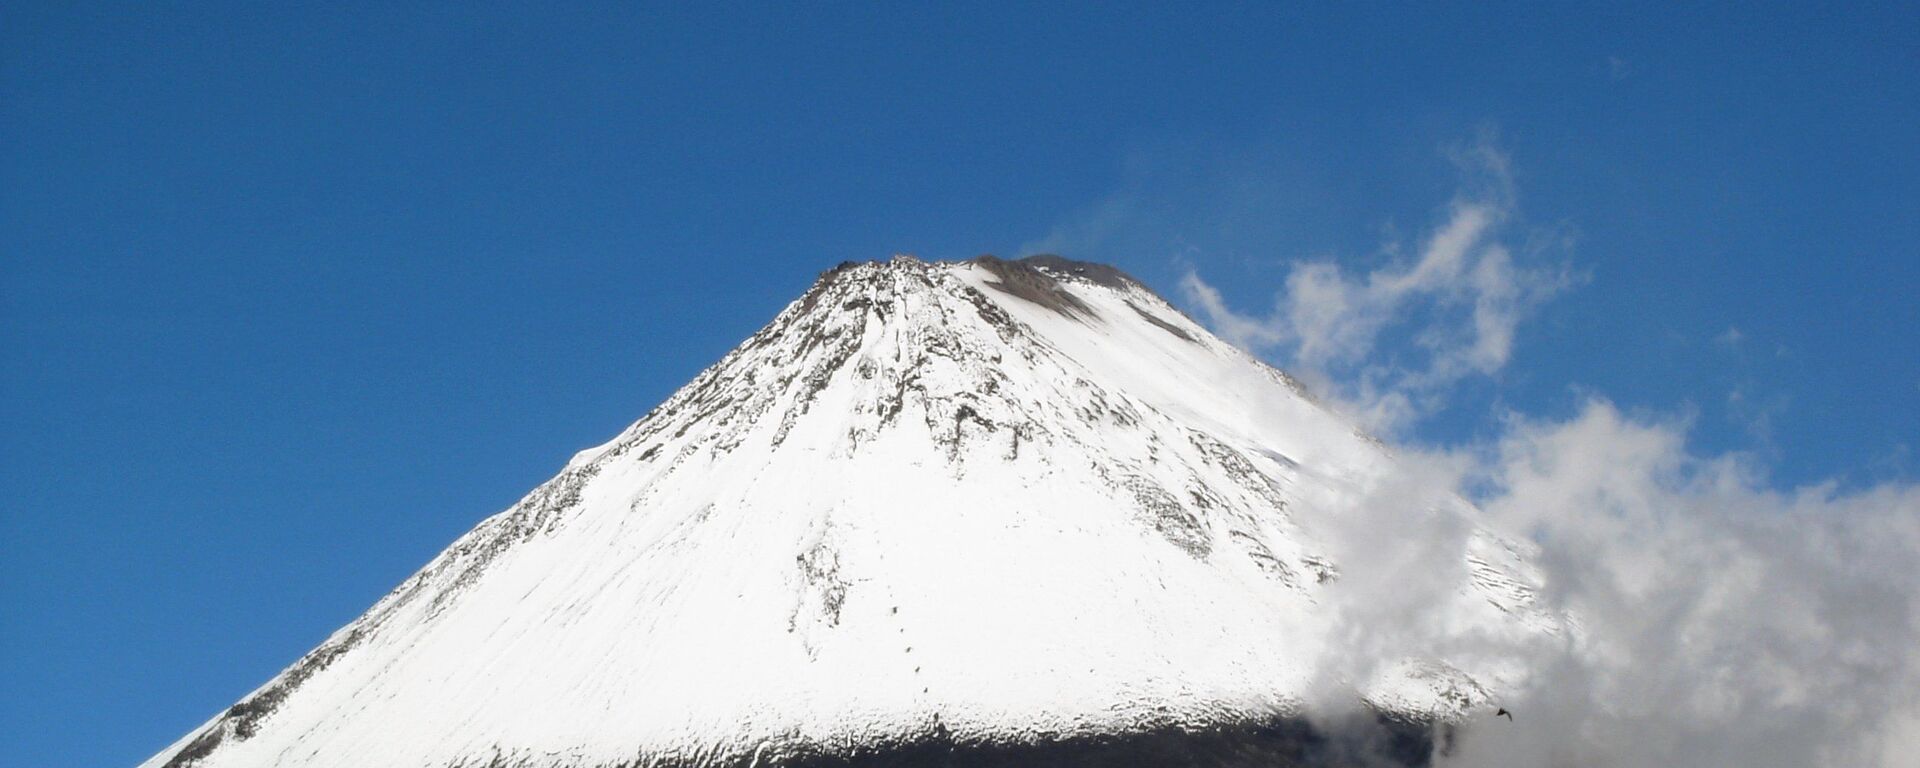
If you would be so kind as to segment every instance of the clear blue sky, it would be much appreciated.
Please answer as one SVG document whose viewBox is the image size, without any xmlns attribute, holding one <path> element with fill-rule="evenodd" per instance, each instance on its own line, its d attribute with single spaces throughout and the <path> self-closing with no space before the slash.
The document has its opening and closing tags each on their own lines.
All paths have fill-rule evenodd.
<svg viewBox="0 0 1920 768">
<path fill-rule="evenodd" d="M 1595 391 L 1627 407 L 1693 415 L 1699 451 L 1753 450 L 1783 484 L 1911 476 L 1920 417 L 1920 12 L 1911 2 L 1832 11 L 1776 6 L 1688 12 L 1659 4 L 1486 4 L 1440 16 L 1375 5 L 1259 12 L 1222 6 L 1117 7 L 1102 15 L 849 6 L 809 14 L 742 7 L 695 14 L 627 7 L 490 6 L 485 10 L 6 2 L 0 10 L 0 483 L 0 681 L 6 762 L 24 766 L 132 765 L 199 724 L 347 622 L 467 528 L 555 472 L 573 451 L 610 437 L 748 334 L 834 262 L 906 251 L 933 258 L 1012 253 L 1064 230 L 1067 255 L 1114 262 L 1168 292 L 1195 268 L 1245 308 L 1270 305 L 1288 259 L 1338 256 L 1360 269 L 1379 261 L 1384 233 L 1430 229 L 1459 182 L 1445 150 L 1491 131 L 1512 161 L 1525 233 L 1571 235 L 1552 251 L 1586 277 L 1522 325 L 1511 364 L 1419 428 L 1427 441 L 1470 440 L 1507 408 L 1555 415 Z M 1131 200 L 1123 222 L 1091 225 L 1113 199 Z"/>
</svg>

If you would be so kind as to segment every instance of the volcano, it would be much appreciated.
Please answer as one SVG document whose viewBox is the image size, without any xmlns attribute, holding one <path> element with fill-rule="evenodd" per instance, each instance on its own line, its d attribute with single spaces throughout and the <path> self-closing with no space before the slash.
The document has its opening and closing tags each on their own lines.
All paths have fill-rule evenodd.
<svg viewBox="0 0 1920 768">
<path fill-rule="evenodd" d="M 1294 380 L 1219 339 L 1136 280 L 1111 267 L 1046 256 L 931 263 L 907 257 L 834 267 L 758 332 L 611 441 L 575 455 L 558 475 L 463 536 L 365 613 L 263 686 L 144 764 L 151 768 L 440 766 L 550 768 L 802 765 L 1331 765 L 1362 758 L 1302 707 L 1350 643 L 1334 619 L 1344 566 L 1327 546 L 1328 532 L 1395 464 L 1390 450 L 1317 402 Z M 1381 659 L 1378 675 L 1337 681 L 1388 738 L 1371 748 L 1405 764 L 1422 764 L 1444 727 L 1498 701 L 1506 673 L 1455 658 Z M 1524 550 L 1474 525 L 1475 535 L 1446 607 L 1460 624 L 1495 633 L 1547 633 Z M 1465 503 L 1407 515 L 1475 515 Z"/>
</svg>

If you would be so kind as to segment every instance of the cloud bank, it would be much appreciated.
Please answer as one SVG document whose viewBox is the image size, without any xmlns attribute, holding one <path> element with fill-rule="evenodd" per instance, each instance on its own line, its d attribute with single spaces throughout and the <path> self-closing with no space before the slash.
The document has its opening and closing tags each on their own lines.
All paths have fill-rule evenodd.
<svg viewBox="0 0 1920 768">
<path fill-rule="evenodd" d="M 1833 483 L 1778 491 L 1746 455 L 1696 456 L 1687 451 L 1684 422 L 1626 416 L 1605 400 L 1592 400 L 1570 421 L 1516 419 L 1495 445 L 1472 463 L 1461 484 L 1482 486 L 1478 504 L 1498 527 L 1522 535 L 1539 548 L 1547 605 L 1578 622 L 1564 646 L 1520 649 L 1533 673 L 1507 706 L 1522 714 L 1511 727 L 1470 727 L 1444 765 L 1892 766 L 1913 764 L 1920 741 L 1920 487 L 1898 483 L 1842 492 Z"/>
<path fill-rule="evenodd" d="M 1441 766 L 1899 766 L 1920 762 L 1920 487 L 1904 480 L 1848 489 L 1834 482 L 1782 489 L 1769 480 L 1761 453 L 1697 454 L 1689 448 L 1687 418 L 1626 411 L 1594 394 L 1570 418 L 1548 419 L 1510 412 L 1484 442 L 1461 446 L 1401 446 L 1399 475 L 1384 479 L 1329 536 L 1355 579 L 1342 579 L 1347 661 L 1337 675 L 1360 679 L 1384 659 L 1417 656 L 1490 659 L 1519 670 L 1495 695 L 1515 716 L 1512 723 L 1483 712 L 1433 758 Z M 1366 423 L 1392 429 L 1442 408 L 1449 390 L 1470 378 L 1496 376 L 1512 359 L 1516 331 L 1541 305 L 1576 282 L 1573 270 L 1503 242 L 1516 214 L 1507 157 L 1484 142 L 1462 154 L 1471 180 L 1416 249 L 1372 270 L 1356 271 L 1331 260 L 1296 262 L 1279 274 L 1276 303 L 1266 312 L 1237 311 L 1195 271 L 1182 282 L 1183 295 L 1217 333 L 1303 375 Z M 1446 623 L 1439 575 L 1462 567 L 1480 524 L 1525 543 L 1539 567 L 1541 608 L 1571 621 L 1559 637 L 1523 639 L 1477 635 Z M 1424 354 L 1399 354 L 1405 342 Z M 1448 515 L 1450 499 L 1466 511 Z"/>
</svg>

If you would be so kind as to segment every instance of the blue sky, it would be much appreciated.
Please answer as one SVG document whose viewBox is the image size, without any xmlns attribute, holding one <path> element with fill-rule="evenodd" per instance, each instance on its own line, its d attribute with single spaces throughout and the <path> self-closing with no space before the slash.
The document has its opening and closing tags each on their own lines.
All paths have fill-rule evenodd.
<svg viewBox="0 0 1920 768">
<path fill-rule="evenodd" d="M 1497 199 L 1499 242 L 1518 266 L 1567 278 L 1520 314 L 1503 364 L 1449 380 L 1395 435 L 1428 445 L 1461 445 L 1496 433 L 1516 415 L 1564 418 L 1597 393 L 1624 409 L 1687 420 L 1692 451 L 1750 455 L 1775 487 L 1909 481 L 1920 417 L 1920 13 L 1911 4 L 1687 10 L 1660 5 L 1485 4 L 1434 15 L 1376 4 L 1280 10 L 1182 4 L 1114 7 L 1100 14 L 838 5 L 826 10 L 487 7 L 483 9 L 6 3 L 0 11 L 0 476 L 7 500 L 0 543 L 0 668 L 9 757 L 23 765 L 115 765 L 139 761 L 253 688 L 357 614 L 456 536 L 640 415 L 744 337 L 835 262 L 907 252 L 942 259 L 1043 247 L 1119 265 L 1194 308 L 1181 282 L 1196 274 L 1241 316 L 1271 319 L 1293 264 L 1331 262 L 1353 278 L 1403 265 L 1468 200 Z M 1417 354 L 1426 306 L 1399 304 L 1367 355 Z M 1505 163 L 1495 191 L 1466 157 L 1484 148 Z M 1300 352 L 1283 341 L 1263 350 L 1284 364 Z"/>
</svg>

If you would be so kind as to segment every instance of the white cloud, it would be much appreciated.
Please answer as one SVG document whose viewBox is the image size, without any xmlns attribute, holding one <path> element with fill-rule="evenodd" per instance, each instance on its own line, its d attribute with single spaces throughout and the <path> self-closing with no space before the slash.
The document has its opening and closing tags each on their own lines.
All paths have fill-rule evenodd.
<svg viewBox="0 0 1920 768">
<path fill-rule="evenodd" d="M 1891 766 L 1912 764 L 1920 745 L 1920 493 L 1906 479 L 1844 490 L 1838 482 L 1782 489 L 1769 480 L 1761 454 L 1698 455 L 1687 444 L 1691 418 L 1627 414 L 1600 396 L 1591 397 L 1565 421 L 1509 415 L 1485 442 L 1450 449 L 1398 448 L 1399 470 L 1320 531 L 1347 574 L 1334 586 L 1344 626 L 1330 675 L 1357 680 L 1386 660 L 1422 655 L 1508 660 L 1524 671 L 1498 702 L 1516 714 L 1512 723 L 1481 713 L 1435 761 L 1440 766 Z M 1509 364 L 1520 323 L 1571 282 L 1570 272 L 1502 239 L 1516 215 L 1506 157 L 1484 142 L 1466 152 L 1474 176 L 1411 255 L 1362 272 L 1325 259 L 1295 263 L 1278 276 L 1279 294 L 1270 313 L 1237 312 L 1197 271 L 1182 281 L 1183 295 L 1217 333 L 1311 379 L 1365 421 L 1392 426 L 1430 414 L 1467 377 L 1494 375 Z M 1464 562 L 1471 525 L 1440 513 L 1454 493 L 1471 498 L 1488 524 L 1537 547 L 1544 607 L 1573 619 L 1577 628 L 1556 639 L 1499 638 L 1460 633 L 1446 621 L 1450 595 L 1435 591 Z M 1764 438 L 1766 417 L 1785 403 L 1734 395 L 1729 410 Z M 1745 335 L 1731 326 L 1715 342 L 1736 347 Z M 1334 705 L 1322 714 L 1335 724 L 1348 714 Z"/>
<path fill-rule="evenodd" d="M 1515 713 L 1511 723 L 1485 710 L 1459 728 L 1434 763 L 1447 768 L 1506 766 L 1901 766 L 1920 748 L 1920 570 L 1920 486 L 1897 482 L 1845 492 L 1832 483 L 1776 490 L 1749 455 L 1698 456 L 1687 448 L 1688 418 L 1626 415 L 1606 400 L 1590 399 L 1567 421 L 1510 418 L 1500 436 L 1483 445 L 1448 451 L 1402 450 L 1397 471 L 1338 515 L 1314 523 L 1344 574 L 1327 595 L 1342 624 L 1322 671 L 1327 676 L 1311 712 L 1329 727 L 1352 728 L 1351 698 L 1338 687 L 1398 658 L 1441 658 L 1519 670 L 1493 702 Z M 1463 576 L 1475 514 L 1447 514 L 1452 493 L 1472 488 L 1484 523 L 1530 541 L 1541 580 L 1540 607 L 1571 620 L 1573 629 L 1558 636 L 1488 633 L 1457 622 L 1460 596 L 1444 587 Z"/>
<path fill-rule="evenodd" d="M 1521 266 L 1498 234 L 1515 212 L 1509 159 L 1485 138 L 1455 156 L 1465 175 L 1464 190 L 1447 208 L 1447 217 L 1420 245 L 1415 256 L 1358 274 L 1329 259 L 1295 262 L 1287 270 L 1273 309 L 1264 315 L 1236 312 L 1197 271 L 1189 271 L 1180 283 L 1183 295 L 1224 339 L 1253 351 L 1278 352 L 1283 365 L 1322 387 L 1334 386 L 1333 397 L 1353 404 L 1349 411 L 1373 428 L 1392 431 L 1438 408 L 1445 389 L 1466 377 L 1492 375 L 1509 363 L 1518 325 L 1541 304 L 1570 285 L 1574 276 L 1564 265 Z M 1381 339 L 1391 330 L 1418 317 L 1434 319 L 1411 333 L 1411 350 L 1424 359 L 1424 365 L 1380 365 L 1377 361 Z"/>
<path fill-rule="evenodd" d="M 1831 484 L 1775 491 L 1747 456 L 1696 457 L 1686 449 L 1684 423 L 1630 418 L 1605 401 L 1592 401 L 1569 422 L 1515 421 L 1475 470 L 1490 489 L 1479 502 L 1489 516 L 1540 545 L 1550 605 L 1579 619 L 1582 629 L 1568 646 L 1533 649 L 1533 680 L 1506 705 L 1519 714 L 1513 727 L 1469 727 L 1446 765 L 1716 766 L 1903 765 L 1920 746 L 1912 740 L 1920 717 L 1920 579 L 1920 487 L 1895 483 L 1844 493 Z"/>
</svg>

